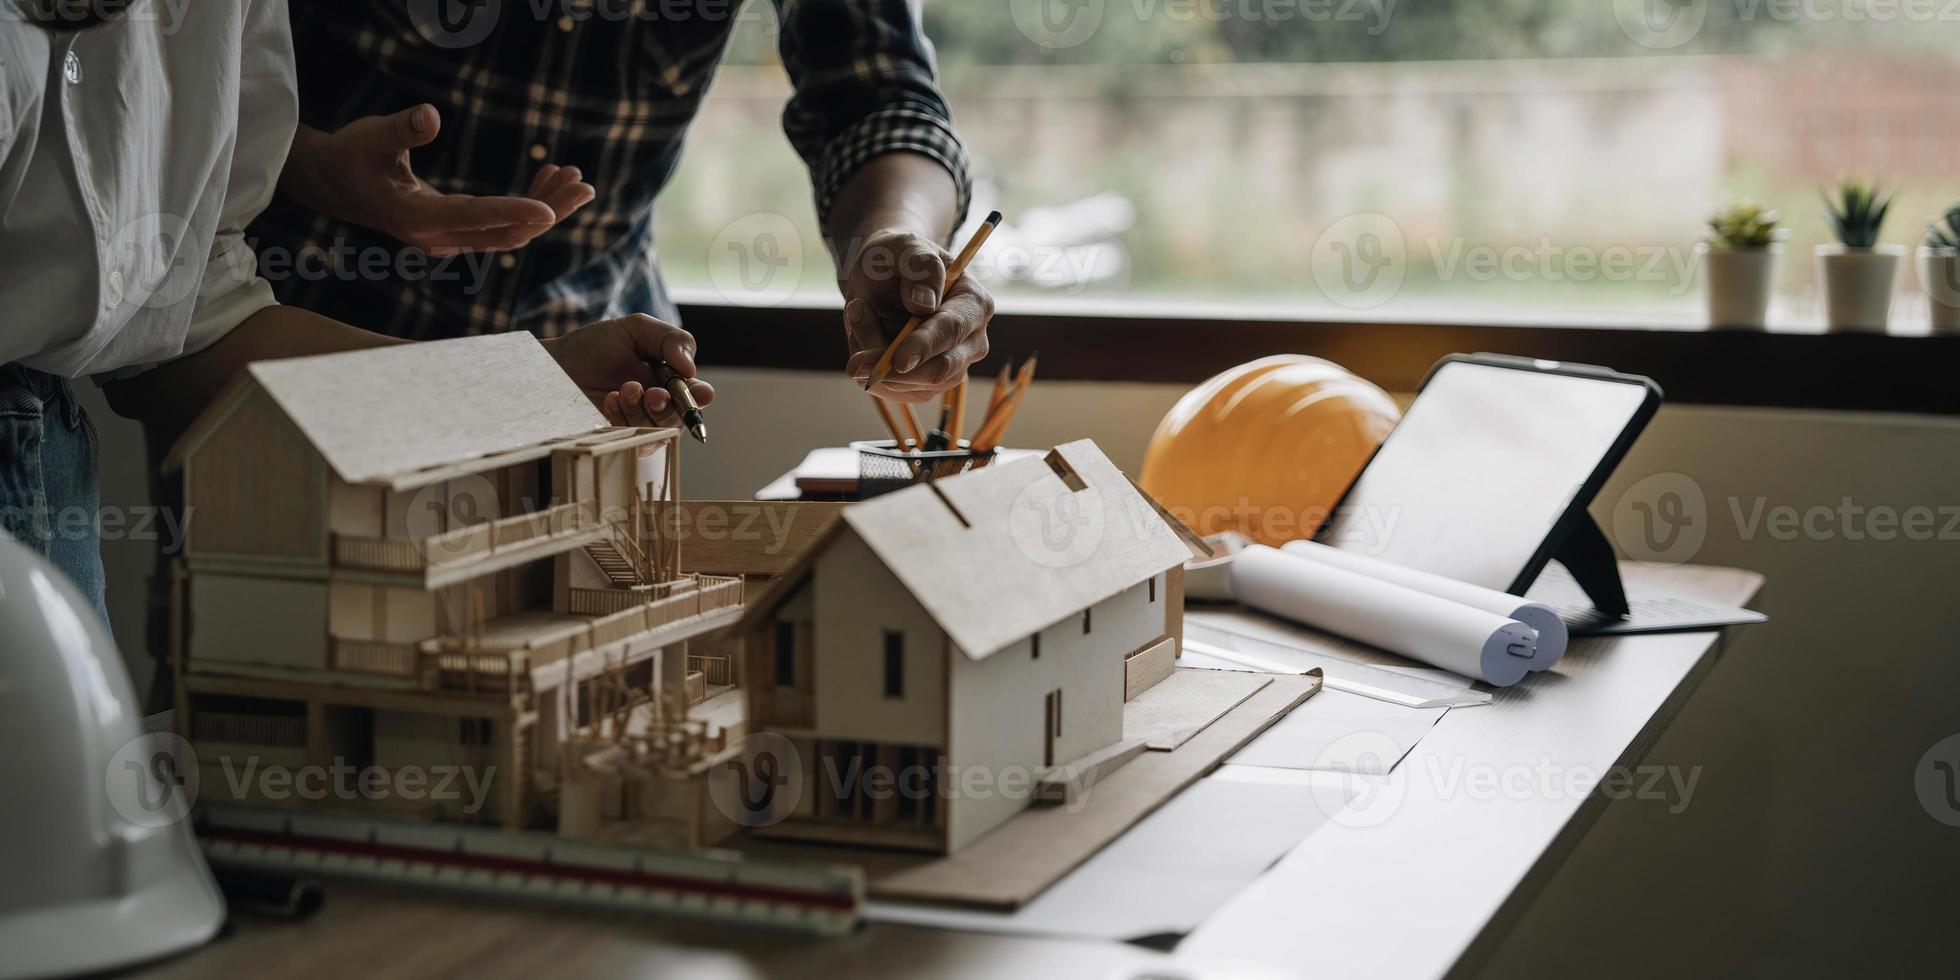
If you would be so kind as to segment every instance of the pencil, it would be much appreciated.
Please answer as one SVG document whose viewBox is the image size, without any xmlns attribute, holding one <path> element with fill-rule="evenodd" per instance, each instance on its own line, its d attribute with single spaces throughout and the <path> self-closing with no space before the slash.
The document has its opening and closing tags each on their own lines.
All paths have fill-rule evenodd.
<svg viewBox="0 0 1960 980">
<path fill-rule="evenodd" d="M 1029 358 L 1019 373 L 1014 384 L 997 409 L 992 412 L 972 441 L 970 448 L 975 453 L 990 452 L 998 446 L 1021 401 L 1031 384 L 1038 355 Z"/>
<path fill-rule="evenodd" d="M 942 298 L 949 291 L 1002 220 L 1001 212 L 991 212 L 948 269 L 941 293 Z M 924 320 L 925 316 L 912 316 L 891 341 L 874 367 L 863 387 L 868 391 L 892 373 L 896 349 L 903 340 L 913 333 Z"/>
<path fill-rule="evenodd" d="M 910 435 L 914 449 L 922 449 L 925 441 L 924 436 L 910 403 L 899 403 L 900 414 Z"/>
<path fill-rule="evenodd" d="M 991 393 L 986 412 L 982 420 L 983 426 L 986 419 L 991 416 L 1007 393 L 1013 376 L 1011 358 L 1008 363 L 1003 365 L 997 377 Z"/>
<path fill-rule="evenodd" d="M 979 431 L 985 431 L 994 421 L 1001 407 L 1017 388 L 1031 381 L 1038 356 L 1036 351 L 1018 372 L 1013 372 L 1011 363 L 1003 368 L 995 386 L 995 392 L 988 409 L 979 426 Z"/>
<path fill-rule="evenodd" d="M 1017 387 L 1004 401 L 994 420 L 976 434 L 968 450 L 975 454 L 985 454 L 997 449 L 1026 390 Z"/>
<path fill-rule="evenodd" d="M 871 401 L 878 412 L 886 428 L 892 436 L 897 449 L 903 450 L 905 445 L 905 437 L 901 431 L 889 408 L 882 399 L 871 397 Z"/>
</svg>

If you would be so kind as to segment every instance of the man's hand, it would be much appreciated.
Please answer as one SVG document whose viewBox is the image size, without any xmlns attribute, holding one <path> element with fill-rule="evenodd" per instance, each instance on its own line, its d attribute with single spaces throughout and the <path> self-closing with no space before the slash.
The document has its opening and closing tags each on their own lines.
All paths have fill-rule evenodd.
<svg viewBox="0 0 1960 980">
<path fill-rule="evenodd" d="M 282 187 L 297 200 L 333 217 L 383 232 L 439 258 L 467 251 L 499 251 L 519 248 L 594 199 L 597 191 L 583 180 L 579 169 L 548 164 L 539 171 L 526 196 L 478 196 L 439 193 L 415 175 L 410 165 L 410 150 L 433 142 L 440 129 L 440 117 L 434 105 L 423 104 L 391 115 L 362 117 L 329 134 L 301 125 L 282 181 Z"/>
<path fill-rule="evenodd" d="M 696 401 L 704 407 L 713 400 L 714 390 L 708 383 L 696 379 L 695 338 L 686 331 L 643 314 L 595 323 L 560 337 L 545 340 L 541 343 L 608 419 L 615 425 L 679 426 L 681 420 L 668 391 L 657 384 L 650 364 L 661 359 L 688 382 Z"/>
<path fill-rule="evenodd" d="M 965 379 L 969 365 L 986 357 L 989 349 L 986 328 L 994 312 L 993 297 L 970 276 L 963 275 L 941 296 L 950 255 L 928 239 L 911 233 L 880 232 L 854 244 L 846 258 L 846 270 L 840 284 L 845 300 L 845 327 L 852 352 L 846 364 L 847 375 L 861 383 L 867 379 L 890 341 L 914 314 L 927 317 L 895 350 L 892 374 L 871 390 L 873 394 L 894 402 L 923 403 Z"/>
</svg>

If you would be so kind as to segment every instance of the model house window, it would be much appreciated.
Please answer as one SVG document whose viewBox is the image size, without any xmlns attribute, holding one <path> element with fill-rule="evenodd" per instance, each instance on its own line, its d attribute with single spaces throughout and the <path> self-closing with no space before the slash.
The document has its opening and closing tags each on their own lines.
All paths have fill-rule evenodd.
<svg viewBox="0 0 1960 980">
<path fill-rule="evenodd" d="M 1157 597 L 1156 580 L 1154 577 L 1148 580 L 1148 602 L 1154 604 Z"/>
<path fill-rule="evenodd" d="M 1038 632 L 1031 637 L 1031 659 L 1039 659 L 1041 652 L 1041 637 Z"/>
<path fill-rule="evenodd" d="M 1082 613 L 1082 631 L 1084 635 L 1090 634 L 1092 630 L 1092 609 L 1085 608 Z"/>
<path fill-rule="evenodd" d="M 776 655 L 775 682 L 778 687 L 793 687 L 795 683 L 795 646 L 796 628 L 794 622 L 778 621 L 775 625 L 775 651 Z"/>
<path fill-rule="evenodd" d="M 889 698 L 902 698 L 904 694 L 904 633 L 896 631 L 885 631 L 884 636 L 884 697 Z"/>
</svg>

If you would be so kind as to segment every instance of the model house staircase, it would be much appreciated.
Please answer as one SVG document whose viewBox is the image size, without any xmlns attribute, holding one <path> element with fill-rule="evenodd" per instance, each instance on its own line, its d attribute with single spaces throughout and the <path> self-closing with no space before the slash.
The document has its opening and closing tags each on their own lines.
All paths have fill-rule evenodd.
<svg viewBox="0 0 1960 980">
<path fill-rule="evenodd" d="M 641 577 L 635 564 L 620 552 L 615 543 L 609 540 L 601 540 L 586 545 L 585 551 L 599 569 L 615 587 L 630 588 L 641 584 Z"/>
</svg>

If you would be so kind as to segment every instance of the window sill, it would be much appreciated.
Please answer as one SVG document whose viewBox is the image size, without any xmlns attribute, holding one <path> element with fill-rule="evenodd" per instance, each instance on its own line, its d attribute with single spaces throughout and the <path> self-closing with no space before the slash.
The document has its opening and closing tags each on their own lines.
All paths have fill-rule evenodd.
<svg viewBox="0 0 1960 980">
<path fill-rule="evenodd" d="M 1960 334 L 1899 333 L 1883 334 L 1825 333 L 1815 327 L 1717 331 L 1692 323 L 1550 320 L 1407 322 L 1393 318 L 1311 319 L 1268 308 L 1030 302 L 1004 302 L 989 331 L 995 353 L 981 368 L 994 371 L 1009 352 L 1018 358 L 1039 350 L 1041 377 L 1049 380 L 1195 384 L 1231 366 L 1278 352 L 1300 353 L 1331 359 L 1390 392 L 1412 392 L 1435 361 L 1453 352 L 1489 352 L 1598 365 L 1654 378 L 1672 403 L 1960 415 Z M 845 358 L 837 304 L 763 306 L 728 305 L 710 292 L 679 292 L 682 321 L 700 338 L 709 366 L 837 371 Z"/>
</svg>

